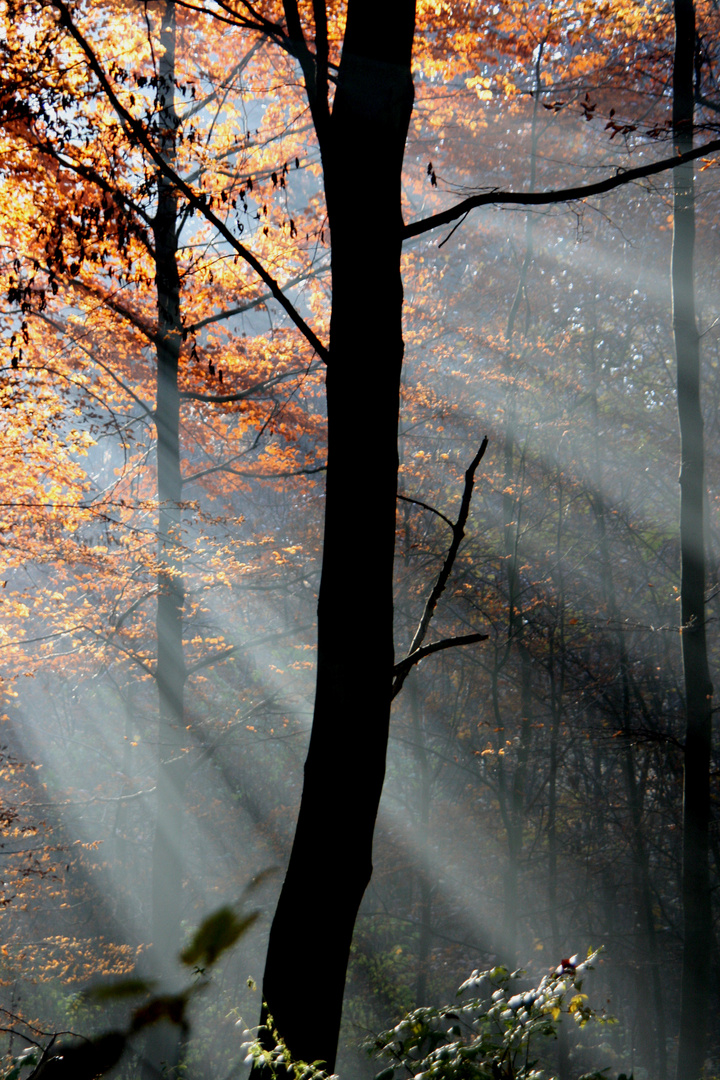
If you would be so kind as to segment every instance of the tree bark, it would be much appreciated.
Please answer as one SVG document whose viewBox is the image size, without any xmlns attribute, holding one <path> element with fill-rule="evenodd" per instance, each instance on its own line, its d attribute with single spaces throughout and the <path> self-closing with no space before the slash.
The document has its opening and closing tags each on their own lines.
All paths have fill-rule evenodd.
<svg viewBox="0 0 720 1080">
<path fill-rule="evenodd" d="M 413 98 L 411 59 L 415 14 L 413 1 L 350 0 L 343 48 L 332 112 L 318 127 L 332 246 L 332 306 L 327 384 L 328 456 L 324 542 L 318 613 L 318 647 L 316 699 L 300 809 L 290 861 L 271 930 L 263 988 L 265 1003 L 277 1031 L 297 1060 L 323 1061 L 331 1072 L 335 1064 L 347 964 L 357 911 L 371 874 L 373 834 L 385 771 L 393 666 L 393 569 L 398 456 L 397 443 L 400 377 L 403 358 L 401 256 L 401 169 Z M 315 5 L 316 29 L 321 34 L 320 4 Z M 317 41 L 319 76 L 324 43 Z"/>
<path fill-rule="evenodd" d="M 696 320 L 693 265 L 695 236 L 694 171 L 691 163 L 675 168 L 672 259 L 672 293 L 673 325 L 677 363 L 677 395 L 681 445 L 680 506 L 682 649 L 686 713 L 683 809 L 683 860 L 682 883 L 684 928 L 677 1080 L 700 1080 L 707 1046 L 708 994 L 710 972 L 711 904 L 709 869 L 710 776 L 712 720 L 712 689 L 708 664 L 705 621 L 704 480 L 703 422 L 700 397 L 700 346 Z M 695 16 L 693 0 L 674 0 L 675 44 L 673 79 L 673 130 L 676 153 L 692 149 L 694 121 L 693 111 L 695 43 Z"/>
</svg>

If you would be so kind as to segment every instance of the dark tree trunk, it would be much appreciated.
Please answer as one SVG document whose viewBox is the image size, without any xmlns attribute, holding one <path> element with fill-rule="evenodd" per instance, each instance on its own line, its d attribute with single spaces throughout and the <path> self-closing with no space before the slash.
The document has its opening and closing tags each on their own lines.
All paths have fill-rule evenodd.
<svg viewBox="0 0 720 1080">
<path fill-rule="evenodd" d="M 557 828 L 558 808 L 558 784 L 561 754 L 561 732 L 564 714 L 567 651 L 565 635 L 565 619 L 566 597 L 563 557 L 563 522 L 565 515 L 564 495 L 561 471 L 558 467 L 557 483 L 558 495 L 556 559 L 557 625 L 550 633 L 548 666 L 549 670 L 551 723 L 548 783 L 548 809 L 547 832 L 548 856 L 548 898 L 551 932 L 553 962 L 567 953 L 567 943 L 562 934 L 558 906 L 558 892 L 559 848 Z M 560 1024 L 558 1030 L 558 1057 L 557 1072 L 558 1080 L 570 1080 L 569 1045 L 567 1027 Z"/>
<path fill-rule="evenodd" d="M 700 398 L 700 348 L 696 321 L 693 267 L 695 231 L 694 172 L 692 164 L 675 168 L 672 263 L 673 323 L 677 361 L 677 394 L 681 444 L 680 505 L 682 646 L 686 710 L 683 812 L 683 880 L 684 940 L 677 1080 L 700 1080 L 707 1043 L 708 997 L 710 971 L 711 903 L 709 868 L 710 779 L 712 687 L 708 667 L 705 620 L 704 479 L 703 423 Z M 695 42 L 695 14 L 692 0 L 674 0 L 675 42 L 673 94 L 673 126 L 676 151 L 682 152 L 692 147 Z"/>
<path fill-rule="evenodd" d="M 181 340 L 180 309 L 180 286 L 177 262 L 177 196 L 171 182 L 159 176 L 157 209 L 154 226 L 158 320 L 156 417 L 157 432 L 157 475 L 159 508 L 157 638 L 158 651 L 156 677 L 159 700 L 159 766 L 157 800 L 158 816 L 153 854 L 153 947 L 161 968 L 171 970 L 180 946 L 182 866 L 180 826 L 182 781 L 183 705 L 185 675 L 182 642 L 184 589 L 181 566 L 176 554 L 180 543 L 180 505 L 183 487 L 180 473 L 178 363 Z M 174 106 L 175 4 L 170 0 L 164 12 L 160 40 L 164 51 L 159 63 L 161 123 L 164 133 L 163 153 L 172 161 L 177 123 Z"/>
<path fill-rule="evenodd" d="M 398 453 L 397 442 L 400 376 L 403 358 L 401 256 L 401 167 L 414 94 L 410 67 L 414 25 L 414 1 L 350 0 L 344 44 L 332 112 L 319 129 L 332 248 L 332 307 L 327 385 L 328 459 L 324 547 L 318 611 L 318 649 L 316 699 L 300 811 L 288 870 L 272 925 L 263 986 L 264 999 L 279 1034 L 297 1059 L 324 1061 L 331 1071 L 335 1062 L 347 965 L 357 911 L 371 874 L 373 833 L 384 778 L 393 667 L 393 570 Z"/>
</svg>

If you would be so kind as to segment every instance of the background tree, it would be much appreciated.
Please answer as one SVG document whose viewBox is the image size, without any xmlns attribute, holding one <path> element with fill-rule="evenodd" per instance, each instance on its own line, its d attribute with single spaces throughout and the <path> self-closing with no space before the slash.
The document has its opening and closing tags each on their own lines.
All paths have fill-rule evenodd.
<svg viewBox="0 0 720 1080">
<path fill-rule="evenodd" d="M 712 730 L 712 694 L 706 642 L 705 499 L 704 438 L 700 390 L 700 341 L 695 310 L 694 244 L 695 222 L 693 165 L 686 165 L 674 171 L 672 274 L 673 325 L 677 363 L 677 393 L 681 456 L 680 483 L 680 510 L 682 649 L 686 718 L 683 812 L 683 884 L 684 936 L 681 1008 L 677 1076 L 690 1078 L 702 1075 L 707 1045 L 708 1001 L 706 990 L 710 974 L 708 942 L 712 934 L 711 893 L 709 874 L 710 786 Z M 694 3 L 679 0 L 674 4 L 675 46 L 673 69 L 673 140 L 678 154 L 692 146 L 694 127 L 694 85 L 697 49 Z"/>
</svg>

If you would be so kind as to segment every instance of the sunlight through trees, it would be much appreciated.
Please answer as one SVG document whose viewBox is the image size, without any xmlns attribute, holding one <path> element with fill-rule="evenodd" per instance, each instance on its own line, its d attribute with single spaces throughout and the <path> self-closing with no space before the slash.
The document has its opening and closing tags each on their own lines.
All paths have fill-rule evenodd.
<svg viewBox="0 0 720 1080">
<path fill-rule="evenodd" d="M 526 1010 L 543 1075 L 697 1079 L 720 1070 L 718 916 L 717 741 L 713 739 L 713 673 L 717 663 L 719 352 L 717 275 L 718 13 L 711 2 L 532 2 L 259 0 L 2 0 L 0 111 L 2 502 L 2 934 L 0 973 L 7 1076 L 222 1077 L 292 1075 L 291 1059 L 359 1080 L 383 1068 L 360 1048 L 386 1045 L 410 1074 L 460 1077 L 467 1059 L 480 1077 L 534 1069 L 508 986 L 515 968 L 536 988 L 559 978 L 569 1005 Z M 475 968 L 482 993 L 500 979 L 502 1007 L 476 1002 L 477 1031 L 433 1039 L 451 994 Z M 576 957 L 601 946 L 586 1016 Z"/>
</svg>

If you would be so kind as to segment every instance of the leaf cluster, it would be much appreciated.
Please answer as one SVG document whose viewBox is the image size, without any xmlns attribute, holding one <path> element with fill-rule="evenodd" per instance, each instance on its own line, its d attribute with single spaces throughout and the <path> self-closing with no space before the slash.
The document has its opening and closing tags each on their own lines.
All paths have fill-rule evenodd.
<svg viewBox="0 0 720 1080">
<path fill-rule="evenodd" d="M 42 1050 L 38 1043 L 11 1060 L 9 1070 L 3 1074 L 2 1080 L 16 1080 L 30 1064 L 34 1067 L 27 1080 L 94 1080 L 110 1071 L 120 1060 L 134 1039 L 150 1027 L 162 1021 L 178 1026 L 185 1033 L 188 1029 L 187 1011 L 191 1001 L 208 984 L 207 971 L 237 942 L 256 920 L 258 912 L 223 906 L 205 919 L 198 928 L 179 959 L 197 976 L 193 983 L 178 993 L 168 994 L 153 993 L 154 982 L 133 976 L 91 988 L 82 995 L 82 1000 L 89 1003 L 121 1002 L 138 996 L 144 999 L 135 1007 L 125 1028 L 106 1032 L 91 1039 L 84 1038 L 69 1044 L 57 1041 L 54 1035 Z"/>
<path fill-rule="evenodd" d="M 380 1034 L 368 1047 L 370 1051 L 391 1059 L 393 1064 L 381 1072 L 375 1080 L 392 1080 L 398 1070 L 418 1080 L 518 1080 L 539 1080 L 545 1074 L 538 1066 L 538 1041 L 556 1038 L 563 1015 L 570 1017 L 581 1028 L 591 1020 L 607 1021 L 591 1007 L 581 989 L 584 976 L 599 954 L 591 951 L 581 964 L 577 957 L 564 961 L 530 990 L 517 989 L 524 971 L 509 972 L 504 965 L 473 973 L 460 987 L 458 994 L 481 991 L 458 1006 L 419 1008 L 409 1013 L 393 1028 Z"/>
</svg>

